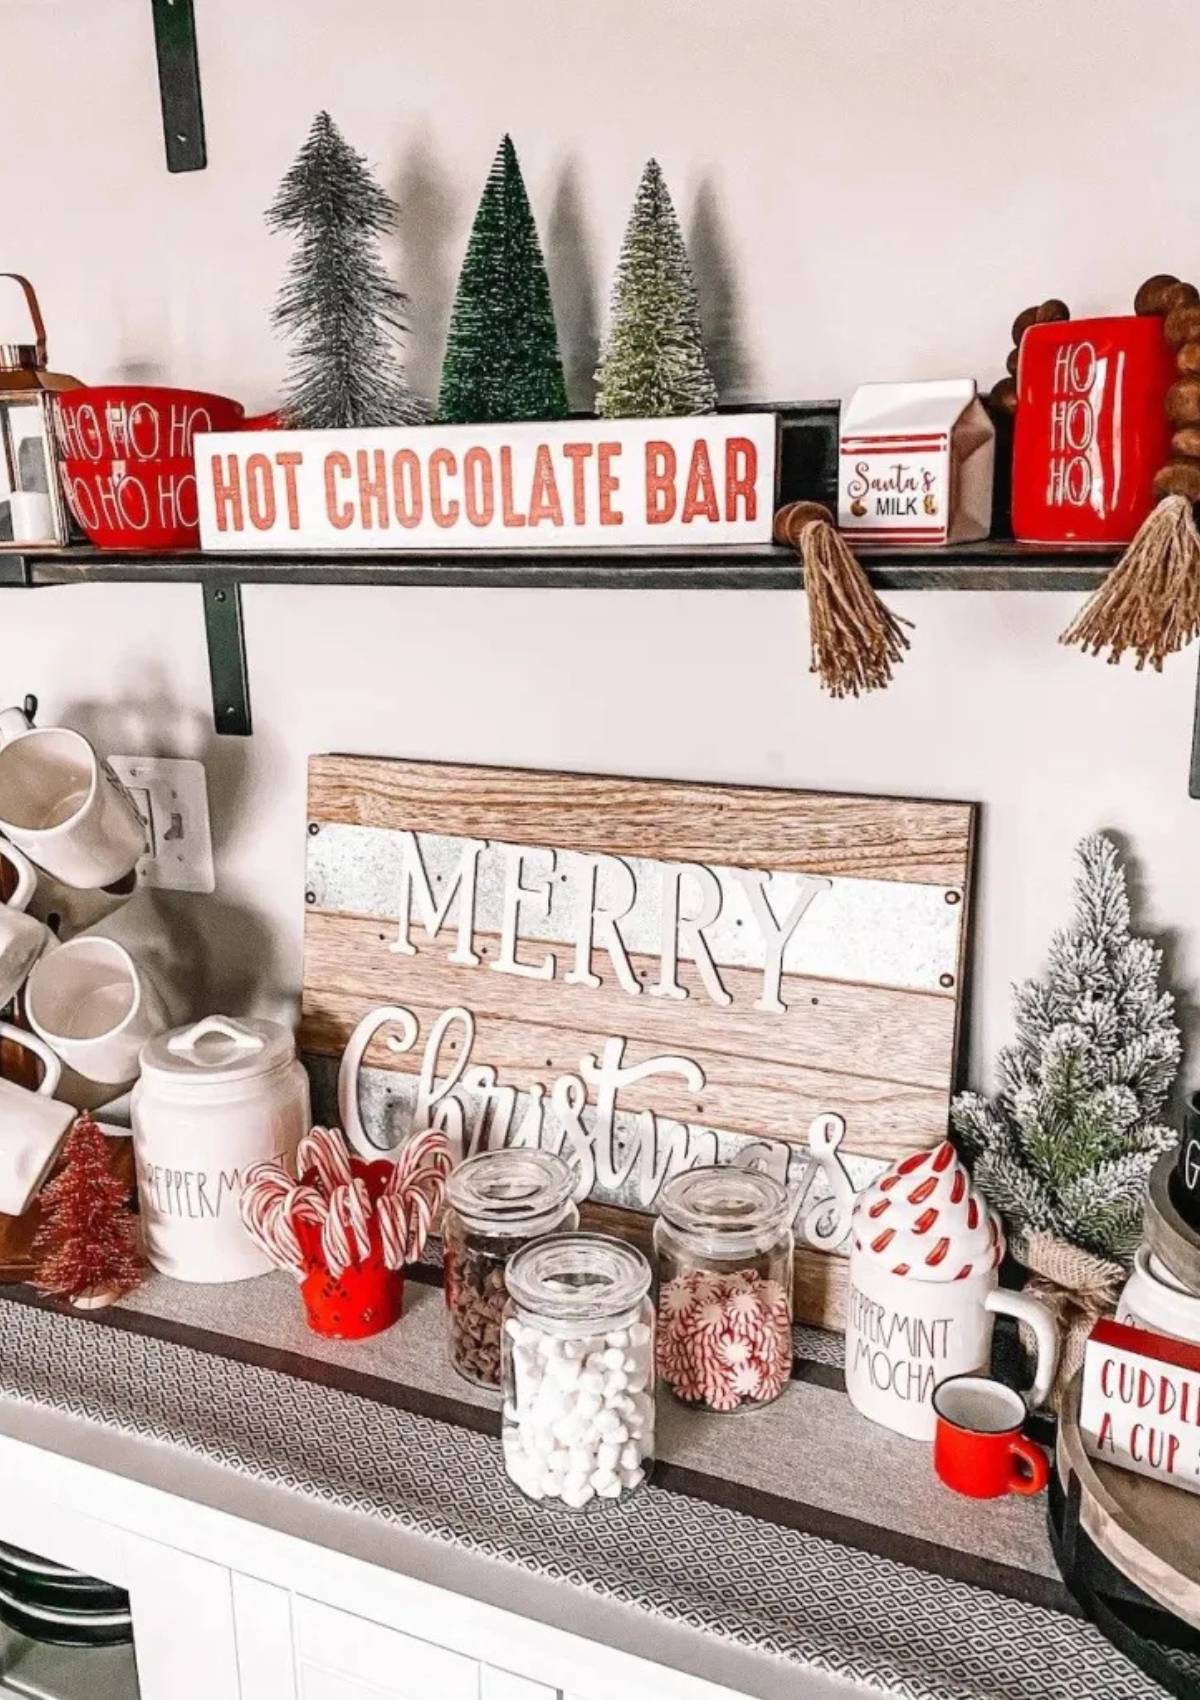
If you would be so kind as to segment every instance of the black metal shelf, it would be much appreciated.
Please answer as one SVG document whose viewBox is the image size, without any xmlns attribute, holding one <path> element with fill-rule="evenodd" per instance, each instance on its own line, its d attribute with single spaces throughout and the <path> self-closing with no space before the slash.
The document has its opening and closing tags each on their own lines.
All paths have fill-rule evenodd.
<svg viewBox="0 0 1200 1700">
<path fill-rule="evenodd" d="M 33 589 L 89 583 L 189 583 L 201 586 L 216 730 L 227 735 L 249 735 L 251 718 L 241 595 L 242 585 L 387 586 L 395 588 L 690 591 L 797 591 L 803 579 L 799 561 L 791 549 L 766 546 L 696 549 L 479 551 L 258 554 L 116 554 L 81 545 L 53 551 L 0 552 L 0 586 Z M 1098 586 L 1117 557 L 1117 550 L 1051 550 L 1005 540 L 939 548 L 858 550 L 872 583 L 881 591 L 1089 592 Z M 1200 695 L 1189 790 L 1200 797 Z"/>
<path fill-rule="evenodd" d="M 647 590 L 795 590 L 800 584 L 800 566 L 792 550 L 765 545 L 735 548 L 601 550 L 447 551 L 438 553 L 382 550 L 345 553 L 120 555 L 82 547 L 42 553 L 0 555 L 0 582 L 31 587 L 92 582 L 189 582 L 211 584 L 387 585 L 392 587 Z M 1117 557 L 1113 550 L 1051 550 L 1009 542 L 987 542 L 940 548 L 859 550 L 872 582 L 880 589 L 896 591 L 1092 591 Z"/>
</svg>

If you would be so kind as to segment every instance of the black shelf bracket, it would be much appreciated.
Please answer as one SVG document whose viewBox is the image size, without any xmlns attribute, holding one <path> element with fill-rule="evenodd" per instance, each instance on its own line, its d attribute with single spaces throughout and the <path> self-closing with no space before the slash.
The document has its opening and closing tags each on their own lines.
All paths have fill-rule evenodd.
<svg viewBox="0 0 1200 1700">
<path fill-rule="evenodd" d="M 240 582 L 232 579 L 204 581 L 202 590 L 215 730 L 220 734 L 231 736 L 250 736 L 252 727 Z"/>
<path fill-rule="evenodd" d="M 205 169 L 207 161 L 193 0 L 151 0 L 167 166 L 169 172 L 178 173 Z"/>
</svg>

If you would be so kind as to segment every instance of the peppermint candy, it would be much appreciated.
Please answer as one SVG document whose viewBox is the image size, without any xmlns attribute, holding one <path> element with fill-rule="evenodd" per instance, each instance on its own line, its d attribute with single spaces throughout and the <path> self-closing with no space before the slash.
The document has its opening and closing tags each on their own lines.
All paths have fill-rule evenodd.
<svg viewBox="0 0 1200 1700">
<path fill-rule="evenodd" d="M 790 1377 L 792 1357 L 790 1297 L 784 1287 L 748 1268 L 725 1275 L 699 1270 L 688 1271 L 663 1286 L 660 1293 L 657 1356 L 658 1373 L 680 1400 L 721 1412 L 732 1411 L 747 1403 L 766 1403 L 781 1394 Z"/>
</svg>

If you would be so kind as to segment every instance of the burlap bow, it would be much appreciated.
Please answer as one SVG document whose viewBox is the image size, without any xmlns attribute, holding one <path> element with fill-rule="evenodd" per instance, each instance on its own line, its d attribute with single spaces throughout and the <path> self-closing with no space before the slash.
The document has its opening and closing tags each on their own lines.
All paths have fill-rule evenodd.
<svg viewBox="0 0 1200 1700">
<path fill-rule="evenodd" d="M 1065 1389 L 1082 1365 L 1086 1340 L 1096 1320 L 1113 1313 L 1128 1271 L 1120 1265 L 1044 1232 L 1033 1232 L 1013 1242 L 1012 1254 L 1032 1272 L 1022 1291 L 1043 1303 L 1058 1323 L 1060 1354 L 1056 1378 L 1050 1402 L 1056 1412 Z M 1033 1334 L 1021 1325 L 1021 1340 L 1027 1350 L 1032 1348 Z"/>
</svg>

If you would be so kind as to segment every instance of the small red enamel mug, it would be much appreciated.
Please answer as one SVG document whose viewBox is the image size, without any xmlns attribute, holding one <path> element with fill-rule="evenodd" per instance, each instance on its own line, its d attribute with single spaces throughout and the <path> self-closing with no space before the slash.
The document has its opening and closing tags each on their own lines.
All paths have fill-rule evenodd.
<svg viewBox="0 0 1200 1700">
<path fill-rule="evenodd" d="M 1033 1496 L 1046 1487 L 1050 1468 L 1042 1450 L 1022 1433 L 1027 1408 L 1020 1394 L 995 1379 L 980 1375 L 960 1375 L 941 1382 L 935 1389 L 932 1400 L 937 1419 L 933 1451 L 934 1471 L 946 1486 L 966 1496 L 983 1499 L 1000 1497 L 1010 1492 Z"/>
</svg>

